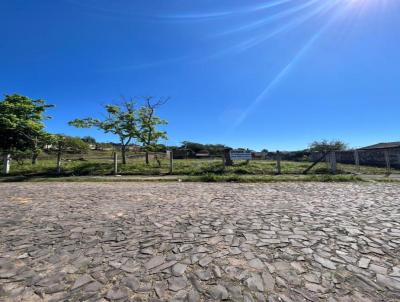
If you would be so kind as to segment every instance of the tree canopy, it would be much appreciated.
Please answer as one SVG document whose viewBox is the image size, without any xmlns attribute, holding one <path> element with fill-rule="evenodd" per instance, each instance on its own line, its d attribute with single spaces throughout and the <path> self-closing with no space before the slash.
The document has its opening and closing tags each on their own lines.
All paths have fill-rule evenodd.
<svg viewBox="0 0 400 302">
<path fill-rule="evenodd" d="M 182 147 L 187 149 L 196 153 L 200 151 L 205 150 L 209 151 L 210 155 L 220 155 L 223 151 L 226 146 L 222 144 L 203 144 L 194 142 L 186 141 L 181 142 L 182 146 Z"/>
<path fill-rule="evenodd" d="M 323 141 L 316 141 L 312 142 L 309 146 L 310 151 L 315 152 L 321 152 L 338 151 L 342 151 L 347 149 L 347 145 L 345 142 L 338 140 L 334 140 L 330 141 L 326 140 L 321 140 Z"/>
<path fill-rule="evenodd" d="M 82 141 L 83 141 L 89 144 L 96 144 L 96 139 L 94 137 L 88 136 L 84 136 L 83 138 L 82 136 Z"/>
<path fill-rule="evenodd" d="M 44 100 L 33 100 L 25 96 L 14 94 L 12 95 L 5 95 L 4 100 L 0 101 L 0 149 L 6 152 L 10 152 L 14 150 L 20 150 L 34 149 L 42 138 L 46 137 L 46 133 L 44 129 L 44 120 L 51 118 L 45 115 L 45 111 L 49 108 L 54 106 L 46 104 Z"/>
<path fill-rule="evenodd" d="M 158 126 L 167 124 L 167 121 L 156 116 L 156 109 L 164 104 L 168 100 L 161 100 L 153 101 L 153 97 L 144 97 L 145 104 L 137 110 L 137 141 L 142 144 L 146 152 L 146 163 L 149 164 L 148 151 L 156 151 L 157 144 L 160 139 L 167 139 L 167 135 L 166 131 L 158 130 Z"/>
<path fill-rule="evenodd" d="M 118 136 L 121 144 L 121 148 L 123 164 L 126 164 L 126 147 L 137 135 L 137 121 L 135 103 L 133 100 L 128 101 L 124 101 L 121 105 L 105 104 L 106 116 L 103 120 L 90 117 L 74 120 L 69 122 L 70 125 L 80 128 L 88 128 L 95 127 L 107 133 L 111 133 Z"/>
<path fill-rule="evenodd" d="M 80 128 L 86 128 L 95 127 L 107 133 L 111 133 L 119 137 L 121 147 L 122 159 L 122 163 L 126 165 L 126 147 L 134 140 L 142 144 L 146 151 L 146 163 L 148 163 L 148 152 L 157 146 L 159 139 L 167 137 L 165 131 L 158 130 L 158 126 L 167 124 L 167 122 L 155 115 L 156 109 L 167 101 L 165 100 L 153 101 L 153 97 L 145 97 L 143 105 L 139 108 L 136 107 L 136 103 L 133 99 L 125 100 L 120 105 L 110 104 L 105 105 L 105 109 L 107 113 L 105 118 L 99 119 L 89 117 L 81 119 L 75 119 L 68 124 Z"/>
<path fill-rule="evenodd" d="M 88 152 L 89 148 L 88 144 L 78 137 L 74 137 L 62 134 L 54 134 L 56 135 L 52 135 L 52 141 L 53 149 L 55 149 L 57 153 L 66 153 L 64 152 L 73 153 L 83 153 Z"/>
</svg>

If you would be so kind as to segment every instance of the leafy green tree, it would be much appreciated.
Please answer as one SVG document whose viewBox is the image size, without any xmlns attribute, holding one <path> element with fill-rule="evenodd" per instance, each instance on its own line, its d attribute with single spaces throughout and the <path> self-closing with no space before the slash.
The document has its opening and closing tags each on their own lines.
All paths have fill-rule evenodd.
<svg viewBox="0 0 400 302">
<path fill-rule="evenodd" d="M 338 151 L 342 151 L 347 149 L 347 145 L 345 142 L 338 140 L 334 140 L 330 141 L 326 140 L 321 140 L 323 141 L 316 141 L 312 142 L 309 146 L 310 151 L 315 152 L 323 152 Z"/>
<path fill-rule="evenodd" d="M 96 139 L 90 136 L 84 136 L 83 138 L 82 136 L 82 141 L 87 142 L 85 143 L 90 144 L 95 145 L 96 143 Z"/>
<path fill-rule="evenodd" d="M 187 141 L 183 141 L 181 144 L 181 148 L 187 149 L 195 153 L 197 153 L 197 152 L 205 149 L 205 145 L 199 143 Z"/>
<path fill-rule="evenodd" d="M 132 99 L 124 102 L 120 105 L 116 105 L 108 104 L 104 106 L 107 114 L 105 118 L 102 120 L 90 117 L 82 119 L 76 119 L 69 122 L 69 125 L 81 128 L 89 128 L 94 127 L 104 131 L 106 133 L 111 133 L 118 136 L 121 146 L 122 163 L 126 165 L 126 150 L 131 141 L 138 136 L 137 125 L 137 121 L 135 103 Z"/>
<path fill-rule="evenodd" d="M 62 134 L 54 134 L 56 135 L 52 135 L 52 142 L 54 143 L 53 147 L 57 152 L 62 154 L 67 153 L 87 153 L 89 149 L 89 145 L 79 137 L 74 137 Z"/>
<path fill-rule="evenodd" d="M 161 125 L 165 125 L 169 122 L 156 116 L 156 109 L 166 103 L 168 99 L 161 99 L 154 102 L 152 97 L 145 97 L 143 106 L 139 108 L 138 112 L 137 127 L 137 141 L 141 143 L 146 153 L 145 160 L 147 165 L 149 162 L 149 151 L 156 151 L 158 142 L 161 139 L 167 139 L 167 135 L 166 131 L 156 129 Z"/>
<path fill-rule="evenodd" d="M 38 151 L 40 147 L 40 143 L 47 134 L 44 129 L 44 120 L 51 118 L 45 115 L 45 111 L 49 108 L 54 106 L 46 104 L 44 100 L 33 100 L 28 97 L 15 94 L 10 95 L 5 95 L 5 97 L 0 103 L 0 147 L 8 166 L 8 159 L 10 158 L 10 154 L 16 151 L 20 151 L 33 150 L 35 155 Z"/>
<path fill-rule="evenodd" d="M 45 147 L 46 146 L 51 144 L 52 142 L 52 135 L 43 131 L 43 132 L 38 135 L 32 139 L 31 151 L 32 155 L 32 163 L 34 166 L 37 162 L 37 159 L 41 152 Z"/>
<path fill-rule="evenodd" d="M 83 128 L 95 127 L 107 133 L 111 133 L 118 136 L 121 147 L 122 163 L 126 165 L 126 151 L 129 144 L 134 140 L 142 144 L 146 152 L 146 163 L 149 164 L 148 152 L 156 149 L 159 139 L 163 138 L 167 138 L 165 131 L 161 131 L 157 129 L 158 126 L 167 124 L 166 121 L 158 117 L 155 113 L 157 108 L 165 103 L 168 100 L 163 100 L 153 101 L 153 97 L 144 97 L 144 104 L 140 108 L 136 108 L 136 103 L 133 99 L 125 100 L 119 105 L 105 105 L 107 116 L 102 120 L 89 117 L 82 119 L 76 119 L 68 123 L 72 126 Z"/>
<path fill-rule="evenodd" d="M 84 153 L 88 152 L 89 148 L 88 144 L 78 137 L 73 137 L 61 134 L 56 134 L 51 136 L 52 148 L 57 152 L 57 174 L 61 174 L 61 156 L 66 153 Z"/>
<path fill-rule="evenodd" d="M 210 155 L 213 156 L 221 155 L 226 147 L 225 145 L 221 144 L 204 144 L 193 142 L 188 141 L 184 141 L 180 144 L 182 144 L 181 148 L 184 148 L 189 150 L 193 152 L 194 153 L 205 150 L 209 151 Z"/>
</svg>

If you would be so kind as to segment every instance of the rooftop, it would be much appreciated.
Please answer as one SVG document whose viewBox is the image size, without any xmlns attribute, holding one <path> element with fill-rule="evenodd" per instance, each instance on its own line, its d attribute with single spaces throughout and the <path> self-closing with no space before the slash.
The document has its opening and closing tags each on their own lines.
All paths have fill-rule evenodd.
<svg viewBox="0 0 400 302">
<path fill-rule="evenodd" d="M 358 149 L 364 150 L 379 149 L 399 148 L 400 148 L 400 142 L 390 142 L 386 143 L 380 143 L 364 147 Z"/>
</svg>

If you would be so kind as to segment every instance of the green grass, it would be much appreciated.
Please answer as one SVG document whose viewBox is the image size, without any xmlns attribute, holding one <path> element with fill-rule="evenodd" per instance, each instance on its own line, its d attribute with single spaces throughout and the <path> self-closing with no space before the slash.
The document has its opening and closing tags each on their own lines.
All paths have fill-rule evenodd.
<svg viewBox="0 0 400 302">
<path fill-rule="evenodd" d="M 251 182 L 258 181 L 285 181 L 284 176 L 288 176 L 289 179 L 298 178 L 308 181 L 313 181 L 313 179 L 320 181 L 342 181 L 354 180 L 354 175 L 356 171 L 354 165 L 348 165 L 338 164 L 338 175 L 330 175 L 326 163 L 319 163 L 310 171 L 308 177 L 303 177 L 302 172 L 312 163 L 306 162 L 296 162 L 282 161 L 281 165 L 281 169 L 283 176 L 275 176 L 276 172 L 276 161 L 259 160 L 246 162 L 242 161 L 235 162 L 233 166 L 224 167 L 222 163 L 222 159 L 183 159 L 174 161 L 173 175 L 181 176 L 185 176 L 191 181 L 207 181 L 211 182 L 220 181 L 247 181 Z M 74 177 L 75 176 L 105 176 L 113 174 L 113 169 L 112 152 L 107 152 L 92 151 L 88 154 L 84 155 L 66 155 L 62 164 L 62 176 Z M 49 155 L 43 154 L 36 165 L 32 165 L 28 159 L 22 165 L 13 160 L 12 164 L 10 176 L 25 176 L 25 178 L 56 177 L 56 160 L 54 155 Z M 160 159 L 160 165 L 156 160 L 151 160 L 149 165 L 145 164 L 144 159 L 128 158 L 128 163 L 125 165 L 119 164 L 119 169 L 118 173 L 122 175 L 143 176 L 162 176 L 168 174 L 168 160 L 164 159 Z M 385 168 L 362 166 L 360 173 L 365 174 L 382 175 L 386 173 Z"/>
<path fill-rule="evenodd" d="M 174 164 L 173 175 L 184 175 L 199 176 L 207 174 L 224 175 L 228 174 L 239 175 L 272 175 L 276 174 L 276 163 L 272 161 L 263 161 L 237 162 L 232 166 L 224 167 L 221 160 L 174 160 Z M 76 159 L 62 162 L 62 175 L 74 175 L 79 176 L 86 175 L 92 175 L 96 176 L 103 175 L 111 175 L 113 172 L 113 162 L 109 160 L 88 159 L 84 161 Z M 160 167 L 156 161 L 151 161 L 149 165 L 145 164 L 144 160 L 140 159 L 129 159 L 126 165 L 119 164 L 119 169 L 118 173 L 122 175 L 163 175 L 168 173 L 168 160 L 161 160 Z M 13 162 L 11 168 L 11 175 L 54 175 L 56 168 L 55 159 L 42 159 L 35 166 L 27 162 L 21 165 Z M 301 174 L 311 163 L 282 162 L 282 174 Z M 322 174 L 328 173 L 325 166 L 322 164 L 314 168 L 310 173 Z"/>
</svg>

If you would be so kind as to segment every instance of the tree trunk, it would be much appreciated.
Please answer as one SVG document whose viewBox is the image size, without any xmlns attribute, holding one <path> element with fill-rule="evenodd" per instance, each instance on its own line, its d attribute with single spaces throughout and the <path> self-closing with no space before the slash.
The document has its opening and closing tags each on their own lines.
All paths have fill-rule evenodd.
<svg viewBox="0 0 400 302">
<path fill-rule="evenodd" d="M 58 175 L 61 174 L 61 152 L 58 152 L 57 155 L 57 167 L 56 171 Z"/>
<path fill-rule="evenodd" d="M 37 159 L 39 155 L 39 153 L 37 152 L 33 152 L 32 159 L 32 165 L 38 164 L 37 163 Z"/>
<path fill-rule="evenodd" d="M 40 150 L 38 147 L 38 139 L 36 136 L 33 140 L 34 144 L 33 148 L 32 161 L 32 165 L 35 165 L 37 162 L 37 160 Z"/>
<path fill-rule="evenodd" d="M 3 158 L 3 171 L 2 171 L 4 175 L 8 175 L 10 171 L 10 169 L 11 155 L 8 153 L 4 153 Z"/>
<path fill-rule="evenodd" d="M 147 166 L 149 163 L 149 153 L 146 149 L 145 156 L 145 160 Z"/>
<path fill-rule="evenodd" d="M 125 165 L 126 165 L 126 146 L 123 144 L 121 144 L 121 150 L 122 164 Z"/>
</svg>

